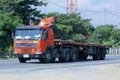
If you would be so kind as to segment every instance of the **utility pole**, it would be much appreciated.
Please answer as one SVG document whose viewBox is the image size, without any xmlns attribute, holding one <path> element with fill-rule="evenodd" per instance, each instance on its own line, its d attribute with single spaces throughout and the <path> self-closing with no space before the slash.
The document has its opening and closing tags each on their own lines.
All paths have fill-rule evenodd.
<svg viewBox="0 0 120 80">
<path fill-rule="evenodd" d="M 73 13 L 77 13 L 78 11 L 78 0 L 66 0 L 66 4 L 67 2 L 66 7 L 66 13 L 68 14 L 71 13 L 69 14 Z"/>
<path fill-rule="evenodd" d="M 105 13 L 106 9 L 104 7 L 103 9 L 103 25 L 105 25 Z"/>
</svg>

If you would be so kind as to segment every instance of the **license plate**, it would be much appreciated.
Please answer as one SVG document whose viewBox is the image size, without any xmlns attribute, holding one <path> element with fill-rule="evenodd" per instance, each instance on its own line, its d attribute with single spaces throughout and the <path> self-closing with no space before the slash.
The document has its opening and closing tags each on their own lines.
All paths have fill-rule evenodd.
<svg viewBox="0 0 120 80">
<path fill-rule="evenodd" d="M 23 57 L 25 58 L 29 58 L 29 54 L 24 54 Z"/>
</svg>

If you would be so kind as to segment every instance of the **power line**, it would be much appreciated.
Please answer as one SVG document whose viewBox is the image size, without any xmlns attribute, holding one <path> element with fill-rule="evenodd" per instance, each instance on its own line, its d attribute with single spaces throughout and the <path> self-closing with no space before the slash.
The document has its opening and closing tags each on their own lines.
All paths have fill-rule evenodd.
<svg viewBox="0 0 120 80">
<path fill-rule="evenodd" d="M 103 11 L 99 11 L 91 10 L 78 10 L 78 11 L 82 12 L 86 12 L 99 13 L 103 13 Z M 61 5 L 57 4 L 54 2 L 50 0 L 47 1 L 54 5 L 58 7 L 66 9 L 66 7 Z"/>
<path fill-rule="evenodd" d="M 54 2 L 50 0 L 47 1 L 54 5 L 58 7 L 66 9 L 66 7 L 61 5 L 57 4 Z"/>
<path fill-rule="evenodd" d="M 119 17 L 120 17 L 120 15 L 112 12 L 107 9 L 106 8 L 106 12 L 114 16 Z"/>
<path fill-rule="evenodd" d="M 80 10 L 80 9 L 77 11 L 84 13 L 84 12 L 87 13 L 108 13 L 114 16 L 119 17 L 120 17 L 120 15 L 112 12 L 105 8 L 104 7 L 104 11 L 91 10 Z M 61 8 L 66 9 L 66 7 L 61 5 L 57 4 L 54 2 L 50 0 L 47 0 L 47 1 L 56 6 Z M 44 0 L 44 1 L 45 1 L 46 0 Z"/>
<path fill-rule="evenodd" d="M 88 12 L 93 13 L 103 13 L 103 11 L 99 11 L 91 10 L 77 10 L 81 12 L 85 12 L 90 13 Z"/>
</svg>

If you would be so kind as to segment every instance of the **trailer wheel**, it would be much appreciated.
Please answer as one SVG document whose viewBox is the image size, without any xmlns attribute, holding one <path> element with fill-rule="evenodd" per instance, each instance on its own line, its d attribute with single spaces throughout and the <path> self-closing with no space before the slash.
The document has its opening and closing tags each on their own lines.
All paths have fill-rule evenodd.
<svg viewBox="0 0 120 80">
<path fill-rule="evenodd" d="M 102 53 L 101 58 L 101 60 L 105 60 L 105 53 Z"/>
<path fill-rule="evenodd" d="M 62 53 L 60 55 L 60 60 L 59 58 L 60 62 L 69 62 L 70 58 L 70 53 L 69 49 L 63 49 Z"/>
<path fill-rule="evenodd" d="M 72 49 L 71 52 L 70 57 L 70 61 L 73 61 L 71 62 L 76 61 L 77 57 L 77 54 L 75 49 Z"/>
<path fill-rule="evenodd" d="M 93 60 L 100 60 L 101 58 L 101 54 L 99 53 L 92 55 Z"/>
<path fill-rule="evenodd" d="M 93 60 L 100 60 L 101 58 L 101 53 L 100 49 L 97 49 L 97 50 L 96 54 L 93 54 L 92 56 Z"/>
<path fill-rule="evenodd" d="M 24 58 L 18 58 L 20 63 L 26 63 L 27 60 Z"/>
<path fill-rule="evenodd" d="M 105 50 L 102 50 L 101 56 L 101 60 L 105 60 L 105 56 L 106 56 Z"/>
</svg>

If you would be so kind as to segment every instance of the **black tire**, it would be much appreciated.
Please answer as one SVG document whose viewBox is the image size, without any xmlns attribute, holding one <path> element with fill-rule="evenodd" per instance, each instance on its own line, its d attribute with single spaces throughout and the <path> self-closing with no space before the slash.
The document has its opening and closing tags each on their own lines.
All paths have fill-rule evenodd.
<svg viewBox="0 0 120 80">
<path fill-rule="evenodd" d="M 82 58 L 85 60 L 87 60 L 88 55 L 84 55 Z"/>
<path fill-rule="evenodd" d="M 52 53 L 51 51 L 52 55 L 51 53 L 52 57 L 51 62 L 55 62 L 55 59 L 59 57 L 58 56 L 57 49 L 56 48 L 52 49 Z"/>
<path fill-rule="evenodd" d="M 101 55 L 101 60 L 105 60 L 106 55 L 106 51 L 107 50 L 103 49 Z"/>
<path fill-rule="evenodd" d="M 61 52 L 59 61 L 62 62 L 69 62 L 70 60 L 70 53 L 69 49 L 63 49 L 62 54 Z"/>
<path fill-rule="evenodd" d="M 27 60 L 24 58 L 18 58 L 20 63 L 26 63 Z"/>
<path fill-rule="evenodd" d="M 42 62 L 43 62 L 47 63 L 52 62 L 52 57 L 50 49 L 49 51 L 48 49 L 44 55 L 44 58 L 42 58 L 38 59 Z"/>
<path fill-rule="evenodd" d="M 88 56 L 86 53 L 82 52 L 79 54 L 79 59 L 82 60 L 86 60 Z"/>
<path fill-rule="evenodd" d="M 105 60 L 106 55 L 104 54 L 106 53 L 102 53 L 101 56 L 101 60 Z"/>
<path fill-rule="evenodd" d="M 98 48 L 96 52 L 97 53 L 92 55 L 93 60 L 100 60 L 101 58 L 101 52 L 99 48 Z"/>
<path fill-rule="evenodd" d="M 101 58 L 101 54 L 99 53 L 92 55 L 93 60 L 100 60 Z"/>
<path fill-rule="evenodd" d="M 93 56 L 92 54 L 92 59 L 95 60 L 97 60 L 97 57 L 95 53 Z"/>
<path fill-rule="evenodd" d="M 75 49 L 72 49 L 70 55 L 70 61 L 72 62 L 77 60 L 77 54 Z"/>
</svg>

